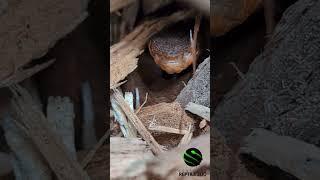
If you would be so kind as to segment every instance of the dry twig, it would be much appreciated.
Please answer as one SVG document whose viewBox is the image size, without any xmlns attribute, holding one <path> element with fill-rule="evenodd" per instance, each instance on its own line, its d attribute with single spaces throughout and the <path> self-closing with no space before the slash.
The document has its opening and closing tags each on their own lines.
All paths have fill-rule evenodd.
<svg viewBox="0 0 320 180">
<path fill-rule="evenodd" d="M 197 37 L 200 25 L 201 16 L 199 15 L 198 15 L 195 20 L 194 30 L 193 35 L 191 39 L 191 54 L 193 58 L 193 74 L 194 74 L 196 70 L 197 56 L 197 52 L 198 54 L 197 49 Z"/>
<path fill-rule="evenodd" d="M 193 128 L 192 124 L 190 124 L 188 130 L 186 134 L 185 132 L 185 134 L 181 140 L 178 146 L 178 147 L 182 147 L 181 146 L 189 144 L 189 142 L 190 142 L 193 135 Z"/>
<path fill-rule="evenodd" d="M 150 130 L 162 132 L 177 134 L 183 134 L 183 135 L 188 133 L 188 131 L 186 130 L 173 128 L 164 126 L 158 126 L 154 125 L 155 115 L 154 118 L 152 122 L 152 124 L 151 122 L 148 128 Z"/>
<path fill-rule="evenodd" d="M 136 111 L 135 113 L 137 114 L 141 111 L 142 107 L 146 104 L 148 96 L 148 93 L 146 93 L 145 100 L 141 106 L 139 106 L 139 107 Z"/>
<path fill-rule="evenodd" d="M 230 62 L 229 64 L 233 66 L 232 67 L 236 70 L 237 74 L 242 78 L 240 79 L 245 79 L 245 75 L 242 73 L 238 67 L 234 62 Z"/>
</svg>

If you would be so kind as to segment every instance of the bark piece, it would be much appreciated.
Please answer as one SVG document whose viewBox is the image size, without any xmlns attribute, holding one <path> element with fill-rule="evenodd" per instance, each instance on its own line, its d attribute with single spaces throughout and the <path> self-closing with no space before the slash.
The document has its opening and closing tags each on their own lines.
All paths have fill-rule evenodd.
<svg viewBox="0 0 320 180">
<path fill-rule="evenodd" d="M 24 89 L 18 85 L 11 85 L 10 89 L 14 96 L 12 101 L 13 105 L 13 111 L 17 117 L 17 123 L 19 124 L 19 128 L 23 130 L 32 141 L 37 148 L 46 160 L 49 165 L 53 171 L 59 179 L 87 179 L 89 178 L 86 172 L 82 170 L 80 164 L 69 156 L 66 149 L 61 140 L 58 136 L 51 128 L 44 115 L 38 107 L 34 102 L 30 94 Z"/>
<path fill-rule="evenodd" d="M 131 72 L 136 69 L 138 60 L 137 56 L 139 56 L 144 50 L 147 42 L 152 35 L 158 32 L 163 28 L 171 24 L 179 21 L 188 17 L 193 13 L 190 11 L 179 11 L 169 16 L 147 21 L 135 28 L 132 32 L 122 39 L 119 43 L 115 44 L 110 47 L 110 89 L 115 88 L 118 82 L 124 79 Z"/>
<path fill-rule="evenodd" d="M 198 67 L 192 79 L 189 80 L 186 87 L 182 90 L 178 96 L 177 95 L 176 101 L 180 103 L 182 107 L 184 107 L 190 102 L 204 106 L 209 107 L 210 107 L 210 58 L 208 58 L 202 62 Z"/>
<path fill-rule="evenodd" d="M 145 142 L 138 138 L 129 138 L 115 137 L 111 137 L 110 140 L 110 178 L 113 179 L 120 178 L 120 179 L 133 177 L 142 172 L 145 171 L 146 167 L 145 161 L 153 157 L 152 153 L 149 148 Z"/>
<path fill-rule="evenodd" d="M 241 150 L 242 153 L 249 154 L 264 162 L 269 165 L 278 167 L 283 170 L 291 174 L 300 179 L 307 180 L 311 180 L 320 179 L 320 149 L 315 146 L 298 140 L 287 136 L 280 136 L 272 132 L 262 129 L 254 129 L 250 135 L 245 139 L 245 143 Z"/>
<path fill-rule="evenodd" d="M 16 77 L 16 73 L 20 73 L 24 66 L 29 63 L 33 59 L 39 58 L 45 54 L 55 43 L 57 41 L 72 30 L 82 21 L 86 18 L 87 14 L 83 7 L 83 0 L 77 0 L 65 1 L 61 0 L 32 0 L 28 1 L 15 1 L 9 3 L 5 13 L 0 16 L 1 29 L 0 30 L 0 57 L 1 61 L 0 68 L 0 77 L 1 83 L 4 79 Z M 19 82 L 24 79 L 18 78 Z"/>
<path fill-rule="evenodd" d="M 242 138 L 250 133 L 251 129 L 256 127 L 267 128 L 280 135 L 290 136 L 307 142 L 313 144 L 319 144 L 320 136 L 319 120 L 320 114 L 319 109 L 320 95 L 318 91 L 320 84 L 320 66 L 319 62 L 320 52 L 320 25 L 318 22 L 320 19 L 320 1 L 300 0 L 287 9 L 275 30 L 272 37 L 266 47 L 264 52 L 255 59 L 246 75 L 244 80 L 240 80 L 233 88 L 230 92 L 225 95 L 224 99 L 217 107 L 214 113 L 215 125 L 226 138 L 229 144 L 236 144 L 241 143 Z"/>
</svg>

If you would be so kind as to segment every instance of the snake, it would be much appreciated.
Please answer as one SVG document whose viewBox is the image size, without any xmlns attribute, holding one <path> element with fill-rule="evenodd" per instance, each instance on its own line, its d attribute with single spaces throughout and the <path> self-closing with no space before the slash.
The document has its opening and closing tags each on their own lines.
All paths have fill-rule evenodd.
<svg viewBox="0 0 320 180">
<path fill-rule="evenodd" d="M 149 51 L 155 62 L 162 70 L 169 74 L 177 74 L 181 72 L 190 66 L 193 62 L 193 57 L 191 53 L 190 29 L 182 25 L 177 25 L 169 27 L 163 30 L 151 37 L 149 41 L 148 46 Z"/>
</svg>

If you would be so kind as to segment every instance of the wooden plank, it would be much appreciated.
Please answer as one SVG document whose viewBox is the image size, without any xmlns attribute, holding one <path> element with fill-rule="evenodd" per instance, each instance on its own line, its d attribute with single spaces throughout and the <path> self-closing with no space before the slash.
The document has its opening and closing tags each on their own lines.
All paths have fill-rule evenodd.
<svg viewBox="0 0 320 180">
<path fill-rule="evenodd" d="M 110 140 L 110 179 L 121 178 L 121 179 L 126 178 L 133 177 L 142 172 L 145 171 L 146 167 L 145 160 L 149 159 L 153 157 L 152 153 L 150 149 L 147 145 L 145 141 L 144 141 L 139 138 L 131 138 L 115 137 L 111 137 Z"/>
<path fill-rule="evenodd" d="M 283 170 L 291 174 L 300 179 L 307 180 L 313 180 L 320 179 L 320 149 L 315 146 L 293 138 L 286 136 L 280 136 L 272 132 L 262 129 L 254 129 L 252 133 L 245 139 L 245 145 L 240 149 L 241 153 L 250 154 L 260 160 L 270 165 L 278 167 Z"/>
</svg>

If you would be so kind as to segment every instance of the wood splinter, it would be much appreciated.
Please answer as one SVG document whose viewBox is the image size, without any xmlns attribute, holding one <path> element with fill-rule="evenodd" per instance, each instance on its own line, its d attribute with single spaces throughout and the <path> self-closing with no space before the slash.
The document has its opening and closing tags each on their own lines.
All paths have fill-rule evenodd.
<svg viewBox="0 0 320 180">
<path fill-rule="evenodd" d="M 197 48 L 197 37 L 200 25 L 201 16 L 199 15 L 198 15 L 195 20 L 195 23 L 193 37 L 191 39 L 191 53 L 193 61 L 192 63 L 193 65 L 193 74 L 195 73 L 196 69 L 197 57 L 198 53 Z"/>
</svg>

